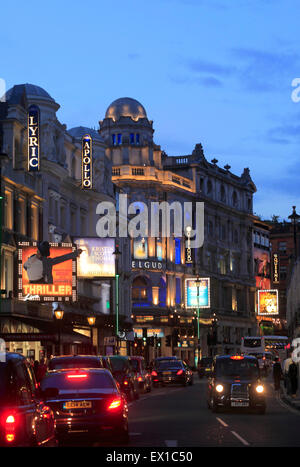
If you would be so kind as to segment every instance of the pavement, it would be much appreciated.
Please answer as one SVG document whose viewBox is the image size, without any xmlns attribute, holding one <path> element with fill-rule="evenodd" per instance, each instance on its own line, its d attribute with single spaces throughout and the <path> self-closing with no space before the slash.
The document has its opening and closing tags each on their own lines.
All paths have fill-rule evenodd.
<svg viewBox="0 0 300 467">
<path fill-rule="evenodd" d="M 282 381 L 281 383 L 280 398 L 285 402 L 295 409 L 300 410 L 300 391 L 299 388 L 296 394 L 294 398 L 293 396 L 287 394 L 287 391 Z"/>
</svg>

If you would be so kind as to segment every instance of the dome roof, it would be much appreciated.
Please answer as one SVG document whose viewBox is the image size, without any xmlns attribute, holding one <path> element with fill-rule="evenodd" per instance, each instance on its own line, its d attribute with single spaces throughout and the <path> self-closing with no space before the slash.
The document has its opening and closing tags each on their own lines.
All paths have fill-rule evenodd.
<svg viewBox="0 0 300 467">
<path fill-rule="evenodd" d="M 84 135 L 88 134 L 94 139 L 92 140 L 97 140 L 102 142 L 104 141 L 103 139 L 97 131 L 93 129 L 87 127 L 79 126 L 80 127 L 75 127 L 68 130 L 68 132 L 73 138 L 77 138 L 81 139 Z"/>
<path fill-rule="evenodd" d="M 12 104 L 18 104 L 25 92 L 27 99 L 39 100 L 46 100 L 55 103 L 54 99 L 42 88 L 36 85 L 27 83 L 13 86 L 12 88 L 7 91 L 5 97 L 6 97 L 6 101 Z"/>
<path fill-rule="evenodd" d="M 115 122 L 122 116 L 127 117 L 131 117 L 132 119 L 137 121 L 140 118 L 147 118 L 147 115 L 145 109 L 141 103 L 134 99 L 126 97 L 120 98 L 111 103 L 106 112 L 105 118 L 112 118 Z"/>
</svg>

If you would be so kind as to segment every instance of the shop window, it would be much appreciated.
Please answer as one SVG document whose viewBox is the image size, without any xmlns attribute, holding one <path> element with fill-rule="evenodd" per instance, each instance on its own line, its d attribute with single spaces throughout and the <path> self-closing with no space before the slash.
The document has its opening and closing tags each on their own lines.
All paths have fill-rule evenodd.
<svg viewBox="0 0 300 467">
<path fill-rule="evenodd" d="M 143 277 L 139 277 L 135 279 L 134 280 L 132 284 L 132 300 L 137 301 L 148 301 L 148 293 L 147 282 Z"/>
</svg>

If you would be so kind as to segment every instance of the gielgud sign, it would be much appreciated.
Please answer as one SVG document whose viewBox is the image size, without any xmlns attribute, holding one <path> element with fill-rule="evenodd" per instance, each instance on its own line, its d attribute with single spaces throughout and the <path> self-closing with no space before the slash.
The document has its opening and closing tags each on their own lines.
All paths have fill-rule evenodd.
<svg viewBox="0 0 300 467">
<path fill-rule="evenodd" d="M 38 301 L 77 301 L 76 263 L 76 258 L 81 254 L 82 250 L 76 248 L 76 246 L 70 243 L 50 243 L 46 241 L 40 243 L 34 242 L 20 242 L 18 245 L 18 298 L 23 301 L 31 300 Z"/>
</svg>

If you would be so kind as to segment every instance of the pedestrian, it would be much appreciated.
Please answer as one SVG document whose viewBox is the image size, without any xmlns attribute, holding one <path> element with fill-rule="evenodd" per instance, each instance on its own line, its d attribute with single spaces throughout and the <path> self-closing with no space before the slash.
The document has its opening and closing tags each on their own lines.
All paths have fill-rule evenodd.
<svg viewBox="0 0 300 467">
<path fill-rule="evenodd" d="M 36 380 L 37 380 L 38 370 L 39 366 L 39 362 L 40 361 L 36 360 L 35 359 L 33 367 Z"/>
<path fill-rule="evenodd" d="M 288 373 L 289 367 L 292 362 L 292 359 L 290 353 L 287 358 L 283 361 L 282 370 L 283 368 L 284 385 L 287 391 L 287 394 L 290 394 L 290 378 L 288 377 Z"/>
<path fill-rule="evenodd" d="M 292 362 L 289 366 L 288 372 L 288 376 L 290 387 L 290 393 L 293 398 L 297 397 L 296 396 L 297 391 L 298 387 L 298 368 L 297 364 L 293 361 Z"/>
<path fill-rule="evenodd" d="M 275 357 L 275 362 L 273 366 L 273 373 L 274 389 L 277 390 L 275 391 L 280 390 L 280 383 L 282 376 L 282 371 L 281 366 L 279 362 L 279 358 L 277 357 Z"/>
</svg>

